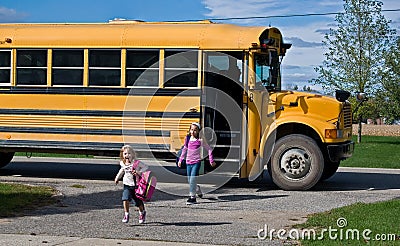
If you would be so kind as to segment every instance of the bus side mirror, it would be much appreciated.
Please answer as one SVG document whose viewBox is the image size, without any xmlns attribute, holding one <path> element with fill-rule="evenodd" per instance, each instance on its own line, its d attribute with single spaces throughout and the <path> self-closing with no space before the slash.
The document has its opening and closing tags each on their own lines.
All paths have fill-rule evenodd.
<svg viewBox="0 0 400 246">
<path fill-rule="evenodd" d="M 338 101 L 343 102 L 344 102 L 350 97 L 351 93 L 347 91 L 341 90 L 336 90 L 336 94 L 335 96 Z"/>
</svg>

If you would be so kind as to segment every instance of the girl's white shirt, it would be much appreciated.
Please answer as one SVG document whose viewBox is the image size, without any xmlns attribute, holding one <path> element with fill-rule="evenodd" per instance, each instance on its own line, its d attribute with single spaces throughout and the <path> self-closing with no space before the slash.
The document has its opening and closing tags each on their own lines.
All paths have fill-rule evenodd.
<svg viewBox="0 0 400 246">
<path fill-rule="evenodd" d="M 133 163 L 127 165 L 122 161 L 120 161 L 120 169 L 116 176 L 116 179 L 119 180 L 123 175 L 123 184 L 125 185 L 132 186 L 136 186 L 136 176 L 132 174 L 133 167 Z M 140 175 L 148 169 L 148 166 L 142 162 L 140 160 L 139 163 L 137 167 L 135 168 L 136 172 Z"/>
</svg>

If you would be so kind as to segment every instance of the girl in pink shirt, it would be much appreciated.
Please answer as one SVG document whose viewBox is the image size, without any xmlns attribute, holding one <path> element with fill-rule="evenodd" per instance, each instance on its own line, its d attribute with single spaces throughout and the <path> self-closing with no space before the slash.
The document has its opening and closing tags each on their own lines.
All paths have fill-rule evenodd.
<svg viewBox="0 0 400 246">
<path fill-rule="evenodd" d="M 196 203 L 196 192 L 199 197 L 203 197 L 200 188 L 197 184 L 196 178 L 199 174 L 199 171 L 201 163 L 201 147 L 204 147 L 208 152 L 209 160 L 212 167 L 214 167 L 216 164 L 213 158 L 212 151 L 208 144 L 199 137 L 199 133 L 201 128 L 200 124 L 196 123 L 192 123 L 189 132 L 190 138 L 186 138 L 185 142 L 178 164 L 179 167 L 181 167 L 183 159 L 186 159 L 188 181 L 189 185 L 189 194 L 190 196 L 186 203 L 188 205 Z"/>
</svg>

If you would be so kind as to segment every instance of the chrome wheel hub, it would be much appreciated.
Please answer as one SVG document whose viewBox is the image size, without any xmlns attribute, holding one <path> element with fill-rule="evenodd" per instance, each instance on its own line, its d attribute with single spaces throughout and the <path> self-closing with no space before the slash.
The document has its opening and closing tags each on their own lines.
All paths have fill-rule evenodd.
<svg viewBox="0 0 400 246">
<path fill-rule="evenodd" d="M 280 163 L 280 168 L 283 174 L 284 173 L 288 178 L 295 179 L 299 179 L 305 176 L 309 172 L 311 165 L 311 159 L 309 154 L 305 151 L 301 149 L 290 149 L 283 154 Z"/>
</svg>

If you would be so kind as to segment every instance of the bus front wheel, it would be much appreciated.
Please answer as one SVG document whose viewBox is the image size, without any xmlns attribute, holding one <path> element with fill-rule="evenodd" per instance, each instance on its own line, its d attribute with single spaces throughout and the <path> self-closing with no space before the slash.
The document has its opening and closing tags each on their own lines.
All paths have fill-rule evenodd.
<svg viewBox="0 0 400 246">
<path fill-rule="evenodd" d="M 13 152 L 0 152 L 0 168 L 4 167 L 8 164 L 10 163 L 13 158 L 15 153 Z"/>
<path fill-rule="evenodd" d="M 334 175 L 338 169 L 340 164 L 340 161 L 335 162 L 327 161 L 326 161 L 324 165 L 324 169 L 323 174 L 320 180 L 320 181 L 324 181 L 324 180 L 328 179 Z"/>
<path fill-rule="evenodd" d="M 286 190 L 307 190 L 313 187 L 320 179 L 324 170 L 324 160 L 323 155 L 316 141 L 307 136 L 299 134 L 291 134 L 278 139 L 276 143 L 271 157 L 271 161 L 269 167 L 272 180 L 279 188 Z"/>
</svg>

